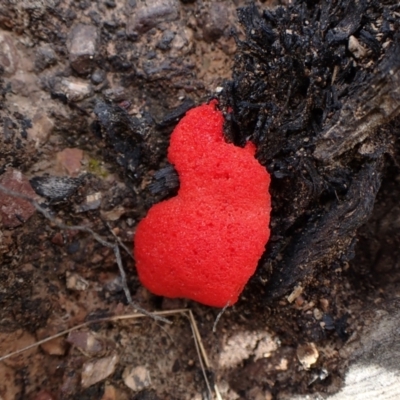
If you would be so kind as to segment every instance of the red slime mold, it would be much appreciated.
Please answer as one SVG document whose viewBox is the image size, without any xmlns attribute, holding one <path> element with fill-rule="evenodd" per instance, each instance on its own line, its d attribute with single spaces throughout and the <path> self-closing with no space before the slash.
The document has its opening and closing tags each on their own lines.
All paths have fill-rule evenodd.
<svg viewBox="0 0 400 400">
<path fill-rule="evenodd" d="M 188 298 L 210 306 L 223 307 L 235 303 L 248 280 L 253 275 L 270 235 L 269 224 L 271 205 L 269 191 L 270 176 L 255 158 L 255 146 L 250 142 L 243 148 L 225 142 L 223 134 L 223 114 L 216 108 L 217 102 L 213 101 L 208 105 L 203 105 L 189 111 L 172 132 L 167 158 L 175 167 L 179 175 L 180 187 L 177 196 L 154 205 L 143 220 L 138 225 L 134 240 L 134 256 L 140 281 L 149 290 L 155 294 L 172 298 L 181 297 Z"/>
</svg>

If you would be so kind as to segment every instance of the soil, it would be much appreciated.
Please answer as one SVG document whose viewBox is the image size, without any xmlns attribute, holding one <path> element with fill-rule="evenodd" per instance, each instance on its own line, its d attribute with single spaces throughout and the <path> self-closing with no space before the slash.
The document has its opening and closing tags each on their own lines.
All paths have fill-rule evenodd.
<svg viewBox="0 0 400 400">
<path fill-rule="evenodd" d="M 204 374 L 224 399 L 289 399 L 296 395 L 331 394 L 342 388 L 345 372 L 353 356 L 347 349 L 376 318 L 376 309 L 393 313 L 393 299 L 398 298 L 399 261 L 398 144 L 393 137 L 400 124 L 395 118 L 382 124 L 380 140 L 371 140 L 383 150 L 367 165 L 375 170 L 365 173 L 364 159 L 345 157 L 347 164 L 323 169 L 332 190 L 314 195 L 312 204 L 301 179 L 290 180 L 296 173 L 288 173 L 295 163 L 285 152 L 295 141 L 271 128 L 264 139 L 254 133 L 257 119 L 240 96 L 259 79 L 247 74 L 242 82 L 240 72 L 248 60 L 245 49 L 234 39 L 247 40 L 253 32 L 240 24 L 236 10 L 246 2 L 156 0 L 152 2 L 103 0 L 98 2 L 63 0 L 13 2 L 5 0 L 0 5 L 0 185 L 37 200 L 46 216 L 23 199 L 0 193 L 0 244 L 0 357 L 88 321 L 88 325 L 0 362 L 0 399 L 212 399 Z M 178 120 L 190 107 L 218 96 L 223 107 L 235 104 L 237 115 L 226 135 L 240 146 L 250 135 L 258 146 L 258 157 L 273 176 L 272 195 L 276 194 L 271 241 L 257 271 L 236 305 L 225 310 L 212 331 L 221 310 L 182 299 L 167 299 L 154 296 L 139 284 L 131 253 L 135 227 L 153 204 L 177 192 L 178 181 L 165 157 L 169 136 Z M 77 229 L 60 229 L 61 225 L 87 227 L 109 243 L 125 244 L 128 253 L 121 246 L 122 262 L 127 275 L 126 282 L 134 302 L 149 312 L 177 310 L 166 317 L 172 325 L 148 317 L 117 320 L 111 317 L 137 313 L 128 302 L 113 248 L 104 245 L 90 232 Z M 352 195 L 370 199 L 357 216 L 357 223 L 335 233 L 333 219 L 314 217 L 353 212 Z M 304 255 L 303 238 L 313 245 L 315 232 L 330 236 L 313 255 L 314 262 L 293 262 L 294 255 Z M 191 309 L 211 366 L 204 371 L 195 345 L 191 321 L 180 310 Z M 365 185 L 354 193 L 345 189 L 342 166 L 349 181 Z M 279 1 L 255 2 L 260 10 L 274 10 Z M 341 202 L 335 214 L 328 207 L 337 195 Z M 301 236 L 301 228 L 313 225 L 313 236 Z M 286 194 L 294 188 L 303 194 L 294 199 Z M 363 172 L 369 178 L 377 172 L 376 183 L 362 179 Z M 398 23 L 399 11 L 387 11 Z M 240 94 L 227 90 L 235 82 Z M 383 54 L 370 56 L 377 63 Z M 305 123 L 301 132 L 312 128 Z M 268 139 L 272 150 L 265 150 Z M 307 139 L 301 133 L 296 140 Z"/>
</svg>

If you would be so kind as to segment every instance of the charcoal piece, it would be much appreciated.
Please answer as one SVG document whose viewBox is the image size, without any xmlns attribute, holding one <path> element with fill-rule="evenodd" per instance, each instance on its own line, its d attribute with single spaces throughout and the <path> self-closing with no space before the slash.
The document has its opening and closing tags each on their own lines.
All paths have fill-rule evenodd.
<svg viewBox="0 0 400 400">
<path fill-rule="evenodd" d="M 156 194 L 166 192 L 169 194 L 172 189 L 177 189 L 179 186 L 179 178 L 177 173 L 175 169 L 172 164 L 168 164 L 167 166 L 157 171 L 154 175 L 155 182 L 151 183 L 149 186 L 151 193 Z"/>
<path fill-rule="evenodd" d="M 78 188 L 82 183 L 82 178 L 61 177 L 53 176 L 38 176 L 30 179 L 30 183 L 35 192 L 39 195 L 45 197 L 49 199 L 53 202 L 66 201 Z"/>
<path fill-rule="evenodd" d="M 140 126 L 138 121 L 130 116 L 125 109 L 117 105 L 100 101 L 98 101 L 94 109 L 94 112 L 106 134 L 110 139 L 114 139 L 118 136 L 132 137 L 138 141 L 142 141 L 142 137 L 140 133 Z"/>
<path fill-rule="evenodd" d="M 180 105 L 166 115 L 164 117 L 160 123 L 160 126 L 167 126 L 173 124 L 175 124 L 180 118 L 184 116 L 187 111 L 194 107 L 195 104 L 193 100 L 189 98 L 186 98 Z"/>
<path fill-rule="evenodd" d="M 138 119 L 131 117 L 125 109 L 114 104 L 99 101 L 96 105 L 94 111 L 98 119 L 104 139 L 112 147 L 113 152 L 108 151 L 107 157 L 114 160 L 129 173 L 135 174 L 142 157 L 142 150 L 143 136 L 141 133 L 144 129 Z"/>
</svg>

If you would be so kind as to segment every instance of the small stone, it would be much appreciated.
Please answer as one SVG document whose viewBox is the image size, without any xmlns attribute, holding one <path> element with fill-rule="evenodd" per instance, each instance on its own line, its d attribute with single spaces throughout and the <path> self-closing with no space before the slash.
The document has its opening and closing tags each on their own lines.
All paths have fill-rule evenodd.
<svg viewBox="0 0 400 400">
<path fill-rule="evenodd" d="M 51 46 L 47 44 L 46 44 L 39 47 L 36 52 L 35 59 L 35 66 L 38 71 L 42 71 L 50 66 L 55 64 L 57 61 L 57 56 L 55 52 Z"/>
<path fill-rule="evenodd" d="M 49 198 L 53 202 L 65 201 L 75 192 L 82 183 L 82 179 L 78 178 L 54 176 L 43 175 L 45 176 L 36 176 L 30 179 L 30 183 L 33 188 L 38 195 Z"/>
<path fill-rule="evenodd" d="M 33 215 L 36 209 L 29 201 L 17 197 L 9 196 L 0 192 L 0 224 L 7 228 L 14 228 L 21 225 Z M 4 174 L 0 176 L 0 184 L 9 190 L 33 199 L 38 199 L 28 180 L 20 171 L 10 168 Z"/>
<path fill-rule="evenodd" d="M 54 339 L 53 339 L 40 345 L 43 351 L 50 355 L 56 355 L 60 356 L 65 354 L 67 348 L 66 343 L 64 337 L 59 337 Z M 37 339 L 41 340 L 56 334 L 63 330 L 66 327 L 58 327 L 51 325 L 44 328 L 40 328 L 36 333 Z"/>
<path fill-rule="evenodd" d="M 67 148 L 62 151 L 56 154 L 58 168 L 69 176 L 78 176 L 82 166 L 83 154 L 83 150 L 76 148 Z"/>
<path fill-rule="evenodd" d="M 82 204 L 76 205 L 75 210 L 77 213 L 84 212 L 91 210 L 94 210 L 100 207 L 101 203 L 102 196 L 101 192 L 96 192 L 98 193 L 94 193 L 87 196 L 85 202 Z"/>
<path fill-rule="evenodd" d="M 106 385 L 104 389 L 104 392 L 102 397 L 101 400 L 117 400 L 119 397 L 117 391 L 115 387 L 111 385 Z"/>
<path fill-rule="evenodd" d="M 146 32 L 157 25 L 162 22 L 175 20 L 178 17 L 179 5 L 176 0 L 154 0 L 151 2 L 141 2 L 134 10 L 128 23 L 127 30 L 129 34 L 145 33 Z"/>
<path fill-rule="evenodd" d="M 287 298 L 288 302 L 291 303 L 295 300 L 301 295 L 303 291 L 303 287 L 299 285 L 294 288 L 292 292 Z"/>
<path fill-rule="evenodd" d="M 16 71 L 18 67 L 19 61 L 19 56 L 12 37 L 6 33 L 0 31 L 0 66 L 3 67 L 5 75 L 9 76 L 13 75 Z"/>
<path fill-rule="evenodd" d="M 351 53 L 353 54 L 356 59 L 359 59 L 364 58 L 367 53 L 367 51 L 352 34 L 349 38 L 348 44 L 348 48 Z"/>
<path fill-rule="evenodd" d="M 82 277 L 78 274 L 67 271 L 66 274 L 66 285 L 68 289 L 73 290 L 79 291 L 83 291 L 87 290 L 89 286 L 89 282 Z"/>
<path fill-rule="evenodd" d="M 112 279 L 104 283 L 104 289 L 109 292 L 114 293 L 118 293 L 123 291 L 123 287 L 122 278 L 119 276 L 117 276 Z"/>
<path fill-rule="evenodd" d="M 166 50 L 170 48 L 170 44 L 174 38 L 175 37 L 175 33 L 170 30 L 165 30 L 167 31 L 164 31 L 160 40 L 157 45 L 158 48 L 162 50 Z"/>
<path fill-rule="evenodd" d="M 182 50 L 184 47 L 188 45 L 189 41 L 189 37 L 187 33 L 187 31 L 183 30 L 179 30 L 174 37 L 173 41 L 171 43 L 171 48 L 178 51 Z"/>
<path fill-rule="evenodd" d="M 37 93 L 38 89 L 35 75 L 26 71 L 34 68 L 27 65 L 30 61 L 23 60 L 25 65 L 20 65 L 13 77 L 11 84 L 12 89 L 12 93 L 31 99 L 35 92 Z M 22 64 L 22 62 L 19 63 Z"/>
<path fill-rule="evenodd" d="M 122 86 L 117 86 L 117 87 L 106 89 L 103 91 L 103 95 L 109 100 L 113 101 L 114 102 L 118 102 L 124 100 L 126 97 L 126 92 L 125 88 L 121 87 Z"/>
<path fill-rule="evenodd" d="M 303 345 L 299 345 L 296 352 L 298 360 L 299 360 L 302 365 L 305 369 L 309 369 L 313 364 L 315 364 L 318 359 L 319 355 L 319 353 L 314 343 L 308 343 Z"/>
<path fill-rule="evenodd" d="M 115 8 L 116 6 L 115 0 L 105 0 L 105 5 L 110 8 Z"/>
<path fill-rule="evenodd" d="M 316 307 L 313 311 L 314 318 L 319 321 L 320 320 L 321 320 L 323 316 L 323 312 L 319 309 L 317 308 Z"/>
<path fill-rule="evenodd" d="M 204 40 L 209 43 L 210 43 L 220 38 L 223 34 L 225 29 L 228 24 L 229 17 L 226 5 L 222 3 L 216 2 L 211 3 L 209 13 L 205 14 L 206 20 L 202 27 Z"/>
<path fill-rule="evenodd" d="M 325 313 L 327 313 L 329 309 L 329 300 L 328 300 L 324 298 L 323 298 L 319 300 L 320 305 L 322 309 Z"/>
<path fill-rule="evenodd" d="M 119 359 L 117 355 L 115 354 L 111 356 L 85 362 L 82 368 L 81 384 L 84 389 L 89 387 L 105 379 L 109 376 L 114 373 L 117 364 Z"/>
<path fill-rule="evenodd" d="M 41 145 L 46 143 L 49 137 L 54 126 L 53 122 L 46 114 L 40 113 L 36 113 L 32 120 L 32 127 L 27 129 L 28 139 L 34 141 L 37 148 Z"/>
<path fill-rule="evenodd" d="M 359 149 L 358 152 L 363 155 L 371 155 L 377 151 L 378 144 L 376 144 L 372 142 L 364 142 Z"/>
<path fill-rule="evenodd" d="M 105 80 L 106 76 L 106 75 L 105 71 L 98 69 L 96 70 L 95 70 L 91 76 L 91 80 L 93 83 L 93 84 L 97 85 L 101 83 Z"/>
<path fill-rule="evenodd" d="M 150 373 L 146 368 L 142 366 L 136 367 L 126 367 L 123 373 L 123 378 L 125 385 L 131 389 L 136 392 L 145 389 L 151 385 Z"/>
<path fill-rule="evenodd" d="M 254 359 L 256 360 L 270 357 L 273 352 L 277 350 L 278 347 L 276 341 L 270 336 L 272 335 L 266 335 L 260 340 L 259 340 L 256 348 L 254 352 Z"/>
<path fill-rule="evenodd" d="M 74 345 L 79 349 L 86 355 L 93 357 L 98 357 L 104 355 L 106 348 L 106 344 L 103 339 L 96 336 L 91 332 L 89 331 L 73 331 L 68 335 L 67 342 Z"/>
<path fill-rule="evenodd" d="M 84 80 L 76 78 L 63 78 L 56 83 L 54 89 L 55 93 L 61 94 L 65 96 L 69 101 L 73 102 L 77 102 L 91 96 L 93 92 L 91 84 Z"/>
<path fill-rule="evenodd" d="M 82 24 L 77 24 L 71 31 L 68 44 L 69 56 L 71 67 L 80 74 L 86 74 L 90 72 L 94 65 L 95 57 L 97 53 L 98 41 L 98 33 L 95 26 Z"/>
</svg>

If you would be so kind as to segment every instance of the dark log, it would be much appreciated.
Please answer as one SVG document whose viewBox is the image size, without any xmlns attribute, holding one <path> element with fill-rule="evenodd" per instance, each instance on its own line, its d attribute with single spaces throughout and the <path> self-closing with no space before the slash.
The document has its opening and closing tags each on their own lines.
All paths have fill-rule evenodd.
<svg viewBox="0 0 400 400">
<path fill-rule="evenodd" d="M 273 11 L 265 10 L 261 13 L 254 5 L 239 9 L 239 19 L 245 31 L 245 39 L 237 39 L 238 51 L 235 61 L 233 79 L 228 85 L 224 105 L 234 108 L 234 116 L 227 125 L 228 136 L 241 146 L 249 139 L 258 144 L 258 157 L 273 176 L 271 191 L 273 199 L 272 236 L 266 252 L 253 282 L 266 299 L 276 299 L 289 292 L 295 284 L 308 285 L 324 271 L 347 261 L 352 257 L 357 229 L 367 221 L 371 214 L 380 185 L 387 167 L 396 156 L 394 146 L 397 141 L 400 109 L 400 62 L 399 5 L 396 1 L 377 2 L 337 0 L 332 2 L 308 2 L 298 1 L 286 8 L 278 7 Z"/>
</svg>

